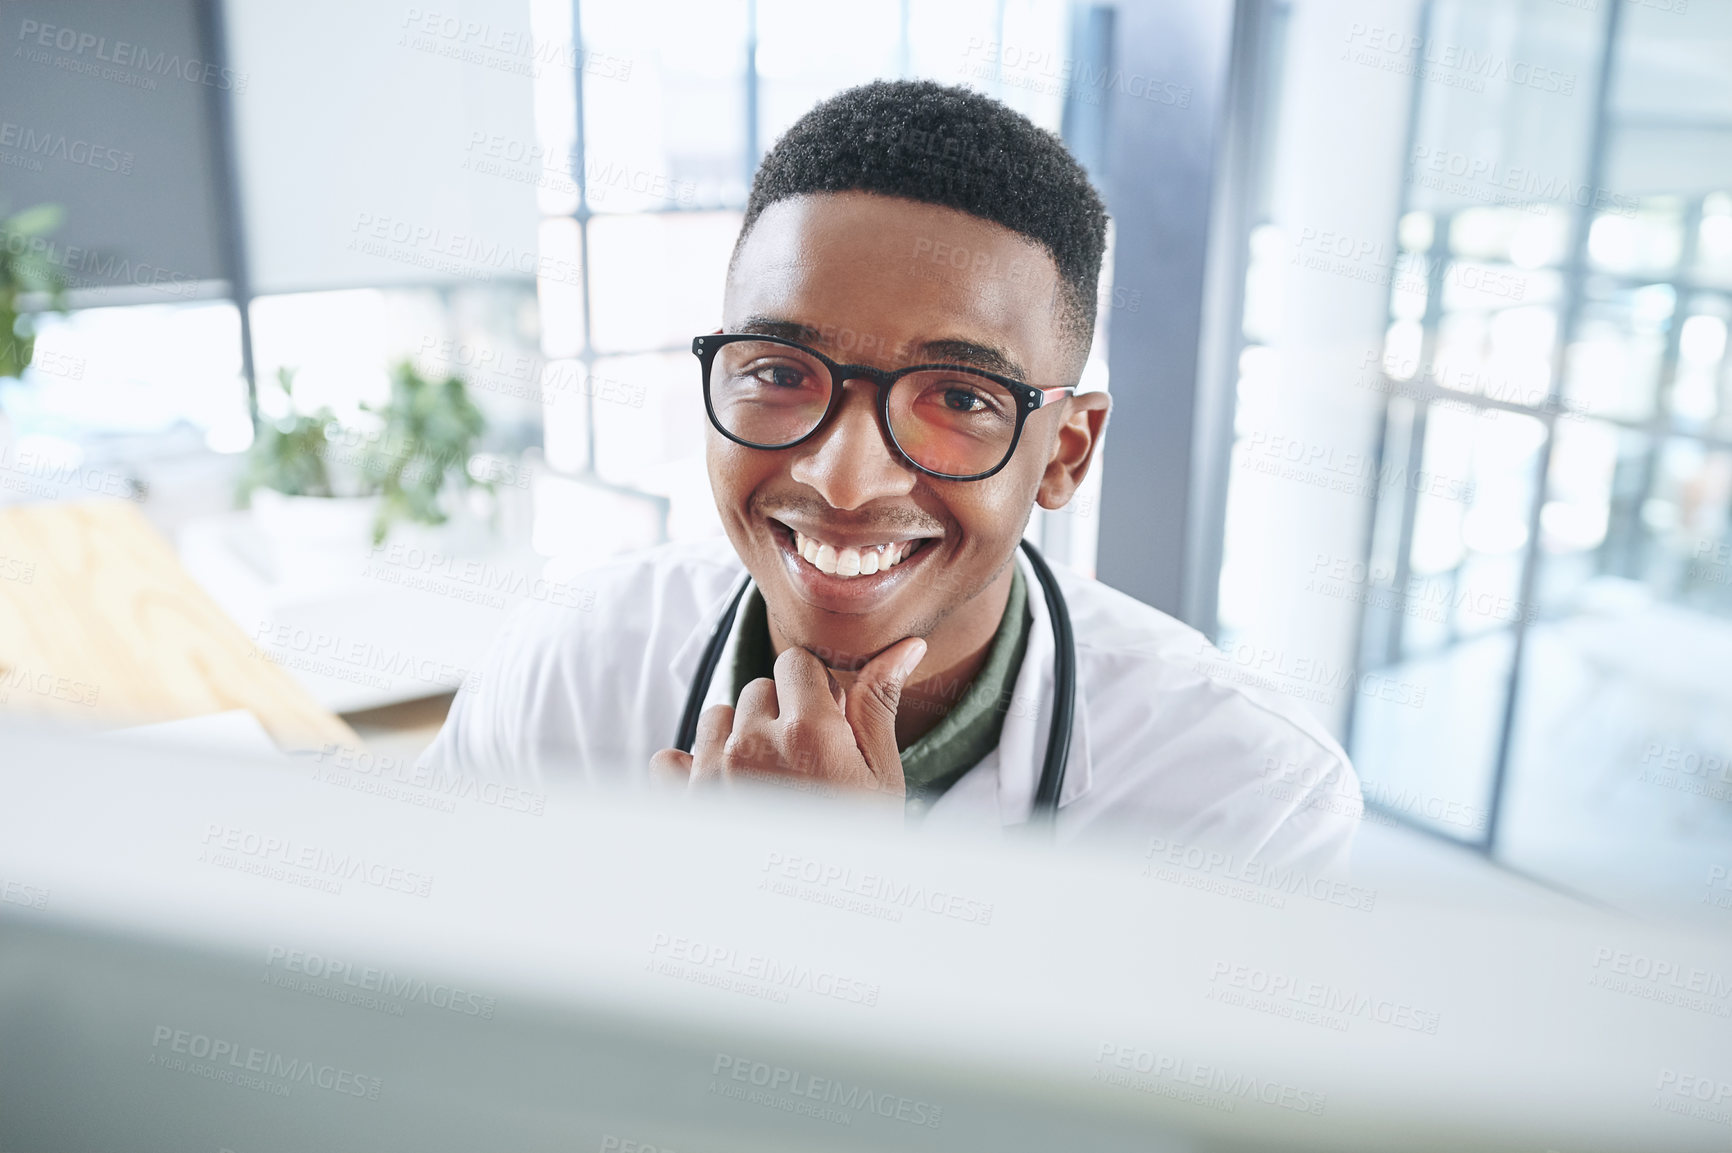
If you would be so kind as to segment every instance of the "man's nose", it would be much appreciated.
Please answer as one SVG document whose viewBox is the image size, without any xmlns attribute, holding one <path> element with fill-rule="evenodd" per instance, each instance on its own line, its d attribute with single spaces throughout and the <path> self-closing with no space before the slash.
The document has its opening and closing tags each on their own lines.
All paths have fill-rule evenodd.
<svg viewBox="0 0 1732 1153">
<path fill-rule="evenodd" d="M 905 495 L 913 489 L 917 475 L 893 449 L 877 415 L 877 385 L 867 380 L 844 381 L 841 407 L 830 425 L 812 440 L 794 450 L 798 454 L 789 471 L 793 479 L 816 490 L 831 507 L 842 510 L 854 510 L 881 498 Z"/>
</svg>

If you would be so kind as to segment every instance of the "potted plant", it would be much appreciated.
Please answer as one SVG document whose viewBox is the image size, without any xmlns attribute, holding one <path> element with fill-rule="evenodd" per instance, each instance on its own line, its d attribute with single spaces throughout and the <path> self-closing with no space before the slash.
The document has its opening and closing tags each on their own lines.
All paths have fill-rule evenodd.
<svg viewBox="0 0 1732 1153">
<path fill-rule="evenodd" d="M 427 381 L 407 361 L 393 368 L 390 398 L 383 407 L 362 407 L 380 418 L 379 428 L 346 427 L 327 406 L 306 414 L 295 408 L 293 370 L 278 371 L 287 414 L 277 419 L 260 418 L 241 479 L 240 499 L 252 507 L 254 521 L 269 548 L 278 582 L 313 586 L 357 578 L 369 546 L 377 546 L 402 522 L 437 526 L 446 523 L 456 489 L 478 487 L 492 491 L 492 483 L 472 477 L 467 466 L 486 425 L 459 378 Z"/>
<path fill-rule="evenodd" d="M 33 359 L 35 342 L 34 314 L 22 310 L 23 297 L 40 294 L 52 311 L 64 311 L 64 278 L 43 252 L 43 239 L 58 227 L 64 217 L 61 207 L 51 204 L 39 204 L 0 221 L 0 381 L 20 378 Z M 0 406 L 0 456 L 4 455 L 10 443 L 10 426 Z"/>
<path fill-rule="evenodd" d="M 405 520 L 427 525 L 443 525 L 448 519 L 448 509 L 442 503 L 449 482 L 455 480 L 460 488 L 493 491 L 493 480 L 475 477 L 467 466 L 485 429 L 485 418 L 469 397 L 464 382 L 454 375 L 435 382 L 421 376 L 411 362 L 403 361 L 393 371 L 390 399 L 382 409 L 370 409 L 383 419 L 383 431 L 362 462 L 364 475 L 383 497 L 373 528 L 373 544 L 382 543 L 394 524 Z"/>
</svg>

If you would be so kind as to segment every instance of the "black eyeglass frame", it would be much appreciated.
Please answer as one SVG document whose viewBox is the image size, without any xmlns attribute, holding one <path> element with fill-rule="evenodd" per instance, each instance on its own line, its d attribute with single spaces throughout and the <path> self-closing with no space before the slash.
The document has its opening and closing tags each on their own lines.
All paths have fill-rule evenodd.
<svg viewBox="0 0 1732 1153">
<path fill-rule="evenodd" d="M 693 339 L 692 351 L 700 362 L 705 408 L 713 427 L 727 439 L 748 448 L 773 451 L 798 447 L 822 431 L 839 411 L 847 380 L 862 379 L 876 384 L 880 427 L 900 458 L 915 470 L 938 479 L 957 481 L 985 480 L 1002 470 L 1014 455 L 1028 416 L 1076 391 L 1075 386 L 1044 389 L 972 366 L 946 363 L 919 364 L 888 371 L 864 365 L 840 363 L 809 347 L 784 338 L 748 333 L 703 334 Z M 891 386 L 898 380 L 919 371 L 948 370 L 985 378 L 1009 390 L 1017 400 L 1017 419 L 1011 442 L 999 464 L 983 472 L 964 475 L 949 474 L 930 469 L 913 460 L 897 439 L 890 420 L 888 402 Z M 798 439 L 782 444 L 762 444 L 746 440 L 728 430 L 719 419 L 712 402 L 710 382 L 714 358 L 724 345 L 746 341 L 775 344 L 800 351 L 824 364 L 831 374 L 831 395 L 827 407 L 814 427 Z"/>
</svg>

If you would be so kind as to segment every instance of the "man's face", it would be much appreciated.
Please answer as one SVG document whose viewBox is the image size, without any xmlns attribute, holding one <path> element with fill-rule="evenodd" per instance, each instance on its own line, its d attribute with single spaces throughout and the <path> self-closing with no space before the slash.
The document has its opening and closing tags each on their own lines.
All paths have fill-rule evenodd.
<svg viewBox="0 0 1732 1153">
<path fill-rule="evenodd" d="M 917 472 L 894 451 L 878 419 L 876 385 L 860 380 L 846 382 L 841 410 L 813 438 L 789 450 L 743 448 L 709 429 L 706 463 L 725 530 L 763 593 L 774 628 L 784 641 L 813 651 L 834 668 L 851 668 L 907 636 L 928 637 L 1000 577 L 1016 548 L 1056 444 L 1064 403 L 1031 413 L 1015 453 L 1001 472 L 981 481 L 946 481 Z M 726 288 L 725 332 L 756 332 L 798 340 L 835 360 L 885 369 L 935 362 L 970 364 L 1046 389 L 1075 384 L 1077 357 L 1052 306 L 1060 283 L 1056 267 L 1043 248 L 1009 230 L 956 210 L 862 192 L 782 200 L 764 211 L 740 247 Z M 803 556 L 795 541 L 807 538 L 832 548 L 903 558 L 871 575 L 829 574 Z"/>
</svg>

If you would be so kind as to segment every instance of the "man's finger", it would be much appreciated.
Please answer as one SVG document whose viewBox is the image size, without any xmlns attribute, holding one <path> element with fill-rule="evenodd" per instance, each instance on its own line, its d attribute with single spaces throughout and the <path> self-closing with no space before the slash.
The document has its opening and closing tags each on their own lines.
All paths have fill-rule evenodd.
<svg viewBox="0 0 1732 1153">
<path fill-rule="evenodd" d="M 741 691 L 734 707 L 734 728 L 745 728 L 749 722 L 775 720 L 779 714 L 779 701 L 776 681 L 761 677 L 748 682 Z"/>
<path fill-rule="evenodd" d="M 697 726 L 692 757 L 693 766 L 692 783 L 722 775 L 723 750 L 733 730 L 735 708 L 727 705 L 716 705 L 702 712 Z"/>
<path fill-rule="evenodd" d="M 900 763 L 895 731 L 895 724 L 903 685 L 927 652 L 926 641 L 912 636 L 901 641 L 882 652 L 863 668 L 847 691 L 845 711 L 859 748 L 874 772 L 882 772 Z"/>
<path fill-rule="evenodd" d="M 652 781 L 660 784 L 674 786 L 683 786 L 689 783 L 693 767 L 693 758 L 691 754 L 676 749 L 668 748 L 659 751 L 652 756 L 649 767 Z"/>
<path fill-rule="evenodd" d="M 833 687 L 835 680 L 826 666 L 812 652 L 791 645 L 775 661 L 775 685 L 782 719 L 812 721 L 822 717 L 834 717 L 841 709 L 843 701 Z"/>
</svg>

